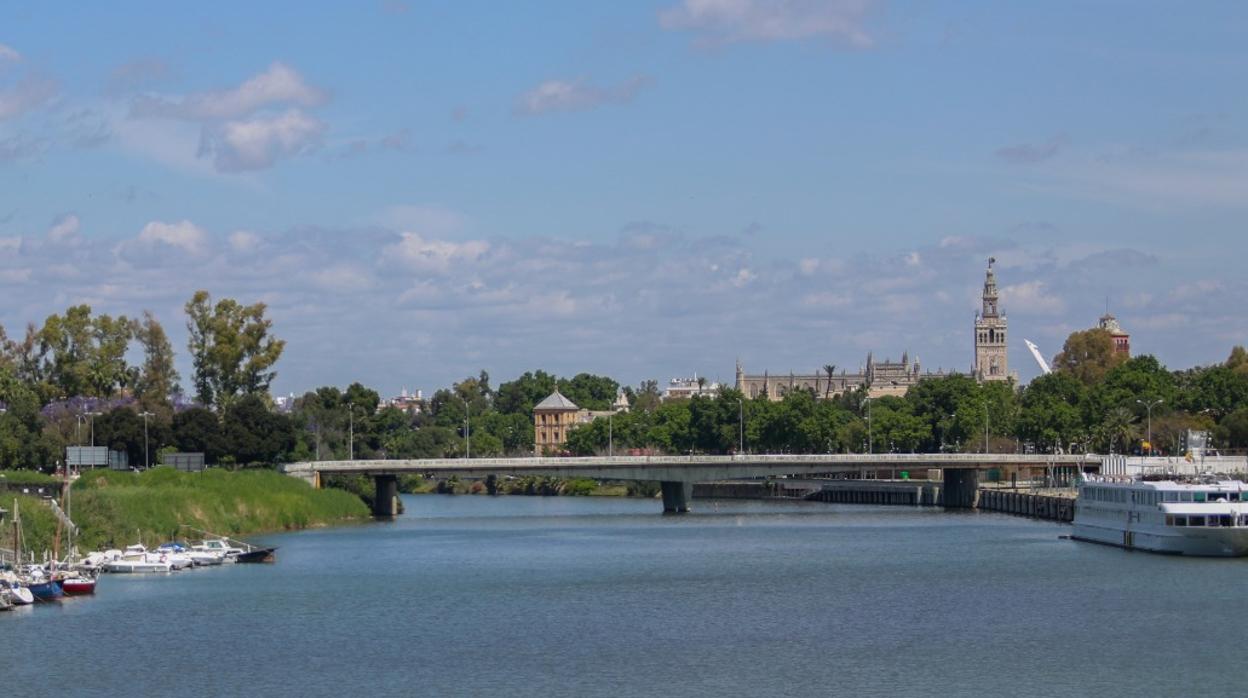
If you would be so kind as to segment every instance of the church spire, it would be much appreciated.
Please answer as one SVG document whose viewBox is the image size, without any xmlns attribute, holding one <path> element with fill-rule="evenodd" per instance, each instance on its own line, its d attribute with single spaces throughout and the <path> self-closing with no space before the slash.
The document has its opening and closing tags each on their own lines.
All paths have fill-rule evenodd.
<svg viewBox="0 0 1248 698">
<path fill-rule="evenodd" d="M 996 262 L 995 257 L 990 257 L 986 274 L 983 293 L 983 297 L 982 318 L 994 318 L 999 317 L 999 298 L 997 284 L 993 266 Z"/>
</svg>

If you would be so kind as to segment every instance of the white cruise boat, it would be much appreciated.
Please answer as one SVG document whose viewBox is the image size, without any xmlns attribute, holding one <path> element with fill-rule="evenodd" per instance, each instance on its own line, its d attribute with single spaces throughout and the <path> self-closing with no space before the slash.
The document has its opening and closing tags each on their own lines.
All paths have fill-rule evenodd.
<svg viewBox="0 0 1248 698">
<path fill-rule="evenodd" d="M 1232 557 L 1248 555 L 1248 483 L 1232 480 L 1192 482 L 1159 481 L 1101 478 L 1081 481 L 1076 503 L 1072 538 L 1126 548 L 1171 554 Z"/>
</svg>

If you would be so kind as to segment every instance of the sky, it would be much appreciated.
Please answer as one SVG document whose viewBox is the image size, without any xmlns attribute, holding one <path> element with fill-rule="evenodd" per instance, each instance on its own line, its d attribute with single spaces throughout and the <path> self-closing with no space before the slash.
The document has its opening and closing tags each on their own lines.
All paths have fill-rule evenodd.
<svg viewBox="0 0 1248 698">
<path fill-rule="evenodd" d="M 1070 332 L 1092 326 L 1108 308 L 1132 335 L 1133 348 L 1177 369 L 1221 361 L 1248 336 L 1243 260 L 1248 258 L 1248 92 L 1248 5 L 1133 1 L 982 3 L 879 0 L 642 0 L 626 3 L 384 0 L 372 3 L 6 3 L 0 7 L 0 322 L 12 336 L 75 303 L 109 315 L 155 312 L 177 347 L 184 383 L 190 384 L 183 305 L 196 290 L 267 306 L 274 334 L 288 342 L 273 389 L 278 395 L 359 381 L 386 394 L 442 387 L 486 369 L 496 384 L 528 370 L 605 373 L 627 384 L 695 375 L 731 382 L 738 359 L 749 373 L 813 372 L 830 363 L 854 372 L 867 358 L 918 357 L 925 369 L 970 370 L 973 324 L 988 257 L 994 257 L 1011 334 L 1010 365 L 1026 381 L 1038 373 L 1024 338 L 1052 357 Z"/>
</svg>

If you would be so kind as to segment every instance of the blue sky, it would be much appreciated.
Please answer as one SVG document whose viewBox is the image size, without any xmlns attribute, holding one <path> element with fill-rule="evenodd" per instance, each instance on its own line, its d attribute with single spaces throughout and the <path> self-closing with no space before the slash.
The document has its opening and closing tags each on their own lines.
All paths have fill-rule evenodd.
<svg viewBox="0 0 1248 698">
<path fill-rule="evenodd" d="M 440 386 L 484 368 L 501 381 L 528 369 L 605 372 L 629 383 L 695 373 L 730 380 L 738 356 L 749 371 L 810 371 L 829 363 L 855 370 L 868 352 L 895 357 L 907 350 L 930 368 L 970 368 L 972 319 L 986 259 L 995 255 L 1013 335 L 1011 363 L 1026 379 L 1036 372 L 1021 341 L 1029 337 L 1052 355 L 1070 331 L 1092 325 L 1108 303 L 1141 350 L 1176 368 L 1221 360 L 1248 332 L 1242 304 L 1248 176 L 1244 91 L 1248 13 L 1240 3 L 946 3 L 857 0 L 668 0 L 627 3 L 388 2 L 370 4 L 278 3 L 19 5 L 0 10 L 0 322 L 11 334 L 75 302 L 114 314 L 153 310 L 183 347 L 182 305 L 197 288 L 269 306 L 276 333 L 290 342 L 274 390 L 282 393 L 359 380 L 387 392 Z"/>
</svg>

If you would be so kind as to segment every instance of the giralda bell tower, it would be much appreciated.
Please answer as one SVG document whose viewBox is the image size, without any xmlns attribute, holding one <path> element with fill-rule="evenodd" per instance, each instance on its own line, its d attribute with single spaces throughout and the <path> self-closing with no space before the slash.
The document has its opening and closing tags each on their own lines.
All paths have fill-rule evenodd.
<svg viewBox="0 0 1248 698">
<path fill-rule="evenodd" d="M 994 271 L 995 258 L 989 258 L 982 300 L 982 309 L 975 318 L 975 361 L 974 370 L 976 378 L 981 381 L 1007 380 L 1010 376 L 1008 369 L 1007 318 L 1000 310 L 998 289 Z"/>
</svg>

